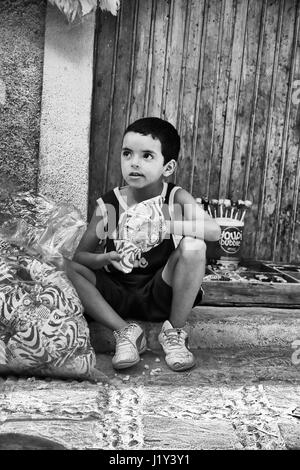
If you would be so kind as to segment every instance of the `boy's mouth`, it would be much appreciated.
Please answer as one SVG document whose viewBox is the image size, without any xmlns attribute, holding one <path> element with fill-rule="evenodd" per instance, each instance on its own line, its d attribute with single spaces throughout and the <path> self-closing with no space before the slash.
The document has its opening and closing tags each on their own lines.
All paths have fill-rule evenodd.
<svg viewBox="0 0 300 470">
<path fill-rule="evenodd" d="M 134 177 L 141 177 L 144 176 L 140 173 L 136 172 L 132 172 L 128 175 Z"/>
</svg>

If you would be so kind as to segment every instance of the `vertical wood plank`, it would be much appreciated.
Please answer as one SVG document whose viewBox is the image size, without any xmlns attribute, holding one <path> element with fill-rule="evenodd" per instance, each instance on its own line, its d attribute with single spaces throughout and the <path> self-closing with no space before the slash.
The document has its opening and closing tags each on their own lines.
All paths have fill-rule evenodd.
<svg viewBox="0 0 300 470">
<path fill-rule="evenodd" d="M 276 203 L 276 196 L 278 189 L 279 171 L 281 155 L 280 149 L 282 136 L 282 130 L 278 128 L 284 125 L 280 126 L 282 117 L 277 111 L 276 107 L 281 106 L 280 99 L 281 101 L 280 91 L 277 96 L 276 91 L 279 70 L 278 66 L 279 62 L 280 42 L 282 31 L 284 7 L 284 0 L 280 0 L 277 4 L 278 10 L 274 31 L 275 35 L 275 42 L 274 59 L 272 71 L 272 78 L 270 94 L 270 99 L 268 109 L 267 124 L 265 140 L 263 173 L 261 198 L 258 217 L 258 233 L 256 239 L 255 254 L 263 259 L 269 259 L 273 257 L 272 249 L 275 231 L 274 222 Z M 271 31 L 273 30 L 273 25 Z"/>
<path fill-rule="evenodd" d="M 182 136 L 182 124 L 183 106 L 184 88 L 185 90 L 186 73 L 188 61 L 188 51 L 189 39 L 191 16 L 191 3 L 186 0 L 185 3 L 185 19 L 183 41 L 183 45 L 181 66 L 180 75 L 179 93 L 178 102 L 178 107 L 176 127 L 180 136 Z M 169 180 L 176 184 L 177 180 L 178 171 L 181 172 L 181 168 L 177 165 L 175 171 Z M 178 159 L 182 161 L 182 137 L 181 140 L 181 150 Z"/>
<path fill-rule="evenodd" d="M 167 120 L 175 126 L 180 134 L 180 130 L 178 126 L 180 119 L 179 115 L 181 111 L 182 103 L 182 88 L 185 78 L 185 72 L 184 63 L 186 63 L 187 47 L 187 39 L 188 31 L 187 24 L 188 10 L 188 0 L 172 0 L 170 15 L 170 23 L 167 44 L 167 50 L 165 68 L 165 73 L 162 97 L 162 108 L 161 117 Z M 177 171 L 168 180 L 175 183 Z"/>
<path fill-rule="evenodd" d="M 166 57 L 168 46 L 168 37 L 170 24 L 171 0 L 158 0 L 156 5 L 154 29 L 152 64 L 149 101 L 147 109 L 147 115 L 150 116 L 161 117 L 163 112 L 162 108 L 165 71 L 166 61 Z"/>
<path fill-rule="evenodd" d="M 151 70 L 151 59 L 149 63 L 149 57 L 151 57 L 152 31 L 153 31 L 153 9 L 155 6 L 151 0 L 138 0 L 138 11 L 136 27 L 134 58 L 133 71 L 132 71 L 134 79 L 133 81 L 131 93 L 131 99 L 129 105 L 129 115 L 128 122 L 131 123 L 135 120 L 144 117 L 149 93 L 149 86 Z"/>
<path fill-rule="evenodd" d="M 182 118 L 183 108 L 183 103 L 184 93 L 187 75 L 188 60 L 188 56 L 190 36 L 190 30 L 192 7 L 192 3 L 185 0 L 185 19 L 183 41 L 183 46 L 181 66 L 180 75 L 179 96 L 178 107 L 177 119 L 176 128 L 181 135 Z M 198 5 L 199 9 L 201 10 L 200 6 L 203 5 L 203 0 L 199 0 Z"/>
<path fill-rule="evenodd" d="M 218 57 L 219 63 L 218 85 L 217 83 L 218 90 L 215 108 L 214 112 L 215 116 L 215 123 L 212 154 L 209 186 L 209 190 L 211 197 L 221 197 L 220 188 L 221 171 L 223 150 L 223 146 L 225 131 L 226 113 L 228 101 L 227 98 L 228 94 L 232 51 L 234 32 L 234 21 L 236 14 L 236 1 L 230 0 L 224 0 L 224 8 L 222 14 L 221 23 L 222 31 L 221 29 L 222 38 L 220 54 Z"/>
<path fill-rule="evenodd" d="M 297 161 L 293 156 L 287 152 L 289 127 L 291 108 L 292 84 L 294 79 L 294 75 L 296 59 L 296 42 L 294 38 L 296 31 L 299 27 L 297 23 L 296 12 L 296 2 L 292 0 L 285 1 L 279 60 L 278 69 L 278 77 L 276 93 L 278 97 L 275 107 L 278 114 L 278 123 L 276 127 L 277 132 L 276 135 L 282 134 L 282 139 L 280 145 L 273 144 L 274 148 L 280 152 L 280 162 L 278 188 L 276 195 L 276 207 L 274 221 L 275 231 L 273 245 L 272 249 L 273 259 L 281 261 L 289 258 L 289 248 L 287 242 L 290 238 L 290 232 L 292 228 L 292 219 L 293 189 L 295 184 Z"/>
<path fill-rule="evenodd" d="M 227 99 L 227 103 L 224 138 L 222 153 L 222 160 L 220 180 L 220 188 L 219 193 L 220 197 L 227 198 L 231 189 L 230 186 L 230 177 L 233 154 L 233 150 L 238 104 L 239 94 L 240 88 L 241 72 L 243 60 L 245 33 L 245 29 L 248 9 L 248 2 L 243 1 L 237 1 L 232 50 L 229 85 Z"/>
<path fill-rule="evenodd" d="M 300 205 L 300 147 L 299 130 L 298 131 L 298 141 L 297 156 L 296 177 L 294 190 L 293 205 L 293 215 L 291 235 L 289 249 L 289 257 L 288 259 L 290 262 L 299 263 L 300 259 Z M 298 129 L 299 129 L 300 117 L 299 119 L 300 113 L 298 113 Z"/>
<path fill-rule="evenodd" d="M 250 257 L 254 257 L 258 254 L 255 249 L 256 243 L 260 233 L 259 212 L 264 204 L 263 200 L 264 174 L 267 160 L 265 154 L 268 147 L 268 119 L 270 119 L 270 111 L 272 108 L 272 103 L 271 94 L 274 63 L 276 36 L 279 8 L 279 2 L 272 2 L 268 0 L 265 12 L 263 9 L 262 22 L 261 26 L 262 30 L 261 38 L 262 42 L 262 52 L 259 75 L 259 80 L 257 94 L 256 107 L 253 111 L 254 115 L 253 131 L 252 136 L 252 149 L 247 198 L 253 202 L 253 205 L 247 216 L 247 221 L 246 232 L 247 240 L 251 245 Z"/>
<path fill-rule="evenodd" d="M 206 194 L 210 199 L 218 197 L 216 192 L 215 194 L 216 187 L 211 186 L 212 177 L 211 179 L 213 157 L 215 136 L 216 124 L 216 112 L 218 95 L 219 89 L 219 84 L 221 67 L 221 50 L 223 38 L 223 18 L 225 10 L 225 2 L 222 2 L 222 6 L 218 8 L 220 8 L 220 12 L 217 16 L 215 21 L 218 26 L 218 36 L 217 51 L 215 73 L 215 80 L 213 92 L 212 113 L 212 132 L 209 151 L 208 164 L 208 168 L 206 186 Z"/>
<path fill-rule="evenodd" d="M 112 78 L 113 74 L 114 58 L 116 42 L 117 19 L 109 13 L 99 12 L 97 19 L 97 28 L 96 51 L 93 99 L 91 138 L 90 179 L 89 192 L 89 216 L 90 218 L 95 207 L 95 202 L 98 197 L 105 192 L 106 186 L 106 181 L 109 143 L 108 138 L 110 123 L 111 96 L 114 85 Z"/>
<path fill-rule="evenodd" d="M 230 180 L 230 189 L 228 193 L 229 198 L 237 200 L 245 198 L 245 185 L 247 161 L 250 157 L 248 150 L 250 138 L 252 107 L 256 99 L 255 94 L 255 78 L 256 66 L 258 73 L 259 69 L 258 61 L 260 38 L 260 30 L 263 2 L 258 2 L 255 0 L 249 0 L 245 36 L 243 59 L 241 72 L 239 96 L 236 118 L 235 134 L 233 140 L 233 147 Z"/>
<path fill-rule="evenodd" d="M 162 89 L 161 109 L 160 116 L 162 119 L 166 119 L 166 107 L 168 90 L 168 83 L 170 76 L 170 68 L 171 56 L 174 45 L 171 41 L 176 41 L 176 36 L 173 37 L 172 32 L 175 24 L 176 26 L 178 15 L 175 20 L 174 15 L 175 10 L 177 11 L 176 4 L 178 8 L 178 0 L 175 3 L 175 0 L 170 0 L 169 11 L 167 17 L 168 21 L 166 43 L 166 49 L 165 54 L 164 69 Z M 177 71 L 178 69 L 178 60 L 180 60 L 182 53 L 177 58 Z M 177 101 L 176 95 L 174 94 L 175 101 Z M 176 31 L 181 35 L 182 31 Z M 173 121 L 173 126 L 176 121 Z M 179 45 L 182 47 L 182 44 Z"/>
<path fill-rule="evenodd" d="M 127 104 L 126 119 L 126 123 L 125 127 L 129 126 L 130 120 L 131 106 L 135 77 L 134 73 L 136 61 L 136 54 L 137 32 L 138 25 L 139 7 L 139 0 L 135 0 L 134 15 L 133 21 L 132 36 L 131 54 L 130 61 L 130 74 L 128 90 Z"/>
<path fill-rule="evenodd" d="M 295 189 L 294 193 L 293 204 L 293 220 L 291 240 L 291 244 L 289 247 L 290 251 L 290 255 L 288 260 L 294 263 L 300 263 L 300 254 L 299 256 L 300 250 L 300 149 L 299 151 L 300 146 L 298 143 L 298 157 L 296 175 Z M 299 124 L 299 117 L 298 122 Z"/>
<path fill-rule="evenodd" d="M 241 199 L 243 200 L 247 199 L 247 191 L 252 149 L 251 137 L 253 133 L 254 112 L 256 107 L 258 86 L 261 62 L 262 42 L 262 36 L 266 2 L 258 2 L 255 0 L 249 0 L 245 39 L 243 63 L 241 73 L 241 78 L 239 98 L 236 120 L 236 126 L 233 144 L 233 152 L 231 168 L 229 198 L 235 200 Z M 252 210 L 247 213 L 245 221 L 243 244 L 243 255 L 247 257 L 251 248 L 251 243 L 256 226 L 256 220 L 251 217 Z"/>
<path fill-rule="evenodd" d="M 148 116 L 151 90 L 151 81 L 153 65 L 154 38 L 155 26 L 156 13 L 157 7 L 157 0 L 153 0 L 152 3 L 151 19 L 150 28 L 150 36 L 149 49 L 147 69 L 146 82 L 146 89 L 144 105 L 144 116 Z"/>
<path fill-rule="evenodd" d="M 260 77 L 262 61 L 263 41 L 264 33 L 265 29 L 267 8 L 268 0 L 263 0 L 260 18 L 258 18 L 256 23 L 258 31 L 258 45 L 256 61 L 255 65 L 253 68 L 253 78 L 254 86 L 253 97 L 250 109 L 251 109 L 251 113 L 250 130 L 249 139 L 247 149 L 247 155 L 245 172 L 244 183 L 244 199 L 247 199 L 248 195 L 249 179 L 251 165 L 251 161 L 253 149 L 254 126 L 255 124 L 255 114 L 257 106 L 258 93 L 259 89 Z M 248 35 L 252 34 L 250 31 Z"/>
<path fill-rule="evenodd" d="M 194 134 L 197 128 L 197 98 L 198 88 L 197 88 L 199 72 L 199 61 L 207 14 L 205 14 L 205 0 L 193 0 L 188 3 L 188 16 L 189 20 L 186 26 L 187 29 L 188 39 L 186 54 L 186 64 L 184 80 L 182 92 L 182 105 L 180 125 L 181 133 L 181 153 L 179 161 L 179 169 L 176 176 L 177 183 L 187 189 L 189 188 L 190 176 L 192 169 L 192 161 Z"/>
<path fill-rule="evenodd" d="M 258 102 L 259 95 L 260 79 L 263 63 L 262 64 L 265 29 L 268 4 L 268 0 L 263 1 L 260 19 L 257 21 L 258 35 L 258 46 L 256 63 L 253 72 L 254 89 L 252 102 L 249 108 L 251 114 L 249 138 L 247 149 L 247 155 L 244 180 L 244 192 L 243 199 L 250 200 L 253 204 L 246 217 L 245 222 L 243 242 L 243 255 L 248 258 L 252 257 L 254 253 L 254 249 L 256 233 L 258 229 L 257 222 L 257 218 L 259 203 L 259 187 L 261 175 L 260 166 L 260 155 L 256 155 L 257 150 L 256 141 L 257 132 L 261 132 L 261 128 L 256 124 L 256 113 L 259 112 L 259 106 L 260 102 Z M 263 142 L 264 135 L 262 131 L 261 136 Z"/>
<path fill-rule="evenodd" d="M 205 38 L 203 54 L 203 61 L 200 93 L 197 127 L 195 134 L 196 139 L 193 148 L 193 180 L 191 183 L 192 193 L 197 197 L 209 196 L 210 169 L 211 167 L 211 144 L 214 137 L 214 105 L 218 83 L 219 73 L 219 57 L 222 38 L 222 32 L 220 28 L 222 15 L 222 3 L 218 1 L 209 1 L 207 4 L 207 17 L 206 26 L 204 30 Z"/>
<path fill-rule="evenodd" d="M 109 135 L 109 151 L 106 190 L 112 188 L 121 184 L 122 180 L 120 161 L 122 139 L 126 124 L 128 98 L 130 93 L 131 71 L 132 48 L 134 47 L 133 41 L 135 33 L 132 27 L 134 23 L 135 1 L 134 0 L 127 2 L 122 2 L 120 11 L 118 15 L 118 45 L 115 56 L 115 76 L 113 93 L 111 97 L 111 105 L 112 109 L 111 116 L 111 125 Z"/>
<path fill-rule="evenodd" d="M 182 71 L 182 61 L 184 60 L 183 49 L 184 45 L 185 25 L 187 0 L 173 0 L 170 20 L 171 22 L 169 30 L 168 46 L 166 66 L 165 81 L 163 90 L 162 109 L 162 118 L 167 120 L 177 127 L 178 118 L 180 91 L 180 87 L 182 76 L 178 71 Z"/>
<path fill-rule="evenodd" d="M 202 87 L 203 76 L 204 70 L 204 62 L 206 42 L 207 31 L 208 13 L 209 10 L 207 2 L 205 1 L 203 32 L 201 40 L 201 45 L 200 52 L 198 73 L 197 82 L 197 90 L 195 106 L 195 117 L 193 134 L 192 149 L 192 153 L 191 157 L 192 161 L 191 166 L 191 173 L 189 177 L 189 185 L 188 189 L 192 193 L 194 175 L 196 155 L 197 140 L 198 136 L 198 131 L 200 108 L 200 103 Z"/>
<path fill-rule="evenodd" d="M 297 8 L 294 32 L 294 43 L 293 52 L 294 70 L 291 71 L 291 85 L 292 89 L 291 102 L 291 109 L 288 130 L 287 159 L 288 161 L 292 161 L 295 171 L 294 187 L 291 191 L 292 195 L 292 206 L 291 210 L 292 214 L 291 221 L 291 227 L 289 240 L 286 241 L 288 246 L 288 261 L 295 262 L 300 261 L 300 84 L 300 6 L 298 1 L 297 4 Z"/>
</svg>

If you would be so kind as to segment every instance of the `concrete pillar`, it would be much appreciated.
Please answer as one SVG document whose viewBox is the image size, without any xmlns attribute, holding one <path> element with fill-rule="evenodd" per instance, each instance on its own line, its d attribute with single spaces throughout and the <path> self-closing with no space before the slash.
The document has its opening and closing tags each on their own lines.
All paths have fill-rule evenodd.
<svg viewBox="0 0 300 470">
<path fill-rule="evenodd" d="M 58 202 L 68 202 L 73 204 L 82 212 L 83 218 L 87 218 L 89 163 L 90 130 L 93 76 L 93 61 L 95 22 L 95 12 L 83 18 L 82 24 L 68 25 L 63 15 L 54 7 L 48 3 L 46 19 L 43 79 L 40 144 L 39 173 L 38 187 L 40 192 L 52 198 Z"/>
</svg>

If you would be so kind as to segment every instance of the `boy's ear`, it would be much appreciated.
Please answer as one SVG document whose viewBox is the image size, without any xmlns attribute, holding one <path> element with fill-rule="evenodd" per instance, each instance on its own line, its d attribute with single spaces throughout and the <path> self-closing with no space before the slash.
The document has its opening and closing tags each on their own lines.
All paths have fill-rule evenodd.
<svg viewBox="0 0 300 470">
<path fill-rule="evenodd" d="M 167 177 L 173 174 L 176 168 L 177 164 L 175 160 L 173 159 L 166 163 L 166 164 L 164 168 L 164 172 L 163 173 L 164 176 Z"/>
</svg>

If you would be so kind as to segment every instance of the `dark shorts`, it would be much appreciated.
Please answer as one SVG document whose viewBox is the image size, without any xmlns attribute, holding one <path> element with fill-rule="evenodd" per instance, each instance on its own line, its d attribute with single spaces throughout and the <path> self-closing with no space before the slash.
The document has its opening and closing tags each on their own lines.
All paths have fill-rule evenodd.
<svg viewBox="0 0 300 470">
<path fill-rule="evenodd" d="M 150 277 L 148 276 L 143 277 L 139 275 L 126 277 L 126 283 L 115 274 L 111 274 L 102 269 L 95 271 L 96 277 L 96 287 L 105 299 L 120 316 L 125 319 L 133 319 L 157 322 L 165 321 L 169 318 L 170 314 L 172 298 L 172 287 L 165 283 L 162 277 L 163 267 Z M 200 305 L 202 298 L 202 288 L 198 293 L 193 306 Z"/>
</svg>

